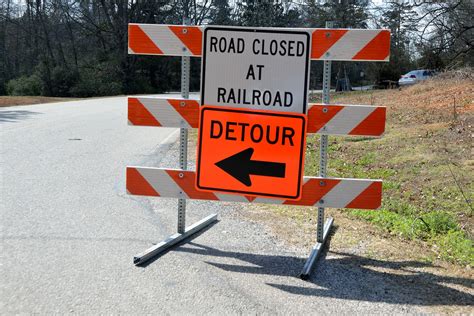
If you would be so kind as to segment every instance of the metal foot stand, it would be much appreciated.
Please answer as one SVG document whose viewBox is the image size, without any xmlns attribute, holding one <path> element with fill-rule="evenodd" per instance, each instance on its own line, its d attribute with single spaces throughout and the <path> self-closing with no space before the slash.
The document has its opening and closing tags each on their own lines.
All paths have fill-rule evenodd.
<svg viewBox="0 0 474 316">
<path fill-rule="evenodd" d="M 143 263 L 164 252 L 175 245 L 184 240 L 208 226 L 217 220 L 217 214 L 212 214 L 207 217 L 201 220 L 186 228 L 184 232 L 175 234 L 170 236 L 163 241 L 146 250 L 138 255 L 134 256 L 133 261 L 135 265 L 143 264 Z"/>
<path fill-rule="evenodd" d="M 320 243 L 319 241 L 314 245 L 308 258 L 303 268 L 303 270 L 299 277 L 304 280 L 310 279 L 309 278 L 311 273 L 314 267 L 314 265 L 317 260 L 326 240 L 333 223 L 333 218 L 329 217 L 331 218 L 328 218 L 324 226 L 323 240 Z"/>
<path fill-rule="evenodd" d="M 319 255 L 320 254 L 328 235 L 333 222 L 333 218 L 328 218 L 323 229 L 324 217 L 324 207 L 318 207 L 317 232 L 317 242 L 313 248 L 306 262 L 300 275 L 300 279 L 308 280 Z M 320 146 L 319 177 L 327 177 L 327 163 L 328 139 L 328 135 L 321 135 L 320 140 Z M 324 61 L 323 78 L 323 85 L 322 100 L 323 104 L 329 104 L 330 98 L 331 67 L 331 61 Z M 326 28 L 333 28 L 333 22 L 326 22 Z M 329 32 L 326 36 L 330 36 Z"/>
<path fill-rule="evenodd" d="M 217 214 L 212 214 L 190 226 L 186 228 L 185 226 L 186 210 L 186 199 L 178 199 L 178 212 L 177 233 L 167 238 L 163 241 L 135 256 L 134 255 L 133 261 L 135 265 L 143 264 L 143 263 L 160 254 L 183 240 L 200 231 L 214 222 L 217 221 Z M 189 99 L 190 67 L 190 57 L 187 56 L 182 57 L 181 72 L 181 94 L 183 99 Z M 180 128 L 180 152 L 179 156 L 180 166 L 181 170 L 187 170 L 187 157 L 188 135 L 187 129 L 183 128 Z M 183 21 L 183 25 L 190 25 L 189 21 L 186 17 Z M 183 32 L 187 32 L 187 30 L 183 28 Z"/>
</svg>

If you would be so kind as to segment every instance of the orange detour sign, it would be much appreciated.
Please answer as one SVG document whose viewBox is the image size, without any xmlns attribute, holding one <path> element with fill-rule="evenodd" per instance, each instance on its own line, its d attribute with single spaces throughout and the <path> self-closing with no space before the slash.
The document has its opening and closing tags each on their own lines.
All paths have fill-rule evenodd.
<svg viewBox="0 0 474 316">
<path fill-rule="evenodd" d="M 298 200 L 301 196 L 302 176 L 305 148 L 306 116 L 302 114 L 237 109 L 233 108 L 205 106 L 201 108 L 200 119 L 196 185 L 197 189 L 207 191 L 218 191 L 257 196 L 263 196 Z"/>
</svg>

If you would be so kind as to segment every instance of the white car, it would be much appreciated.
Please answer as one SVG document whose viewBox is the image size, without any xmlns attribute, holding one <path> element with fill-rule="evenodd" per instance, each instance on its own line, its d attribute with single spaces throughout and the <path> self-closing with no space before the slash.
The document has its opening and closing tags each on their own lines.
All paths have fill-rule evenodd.
<svg viewBox="0 0 474 316">
<path fill-rule="evenodd" d="M 406 74 L 401 76 L 401 77 L 398 82 L 400 86 L 409 85 L 414 84 L 427 79 L 433 76 L 434 72 L 430 70 L 413 70 Z"/>
</svg>

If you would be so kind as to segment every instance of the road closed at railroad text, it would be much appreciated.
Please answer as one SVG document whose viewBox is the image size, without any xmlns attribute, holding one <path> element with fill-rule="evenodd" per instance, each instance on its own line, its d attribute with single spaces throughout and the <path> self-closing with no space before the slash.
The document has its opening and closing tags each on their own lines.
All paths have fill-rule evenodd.
<svg viewBox="0 0 474 316">
<path fill-rule="evenodd" d="M 202 74 L 201 105 L 236 107 L 246 109 L 267 110 L 281 112 L 306 113 L 307 107 L 308 76 L 310 57 L 311 33 L 304 30 L 278 30 L 239 28 L 206 27 L 204 33 L 204 41 Z"/>
</svg>

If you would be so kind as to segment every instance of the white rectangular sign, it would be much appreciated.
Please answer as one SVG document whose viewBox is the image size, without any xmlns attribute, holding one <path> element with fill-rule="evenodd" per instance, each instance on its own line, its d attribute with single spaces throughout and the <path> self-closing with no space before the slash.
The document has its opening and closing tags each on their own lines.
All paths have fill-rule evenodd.
<svg viewBox="0 0 474 316">
<path fill-rule="evenodd" d="M 293 112 L 306 114 L 311 40 L 311 34 L 306 31 L 282 30 L 254 28 L 242 28 L 214 27 L 205 27 L 202 66 L 202 80 L 201 95 L 202 105 L 226 106 L 249 109 L 266 110 L 285 112 Z"/>
</svg>

